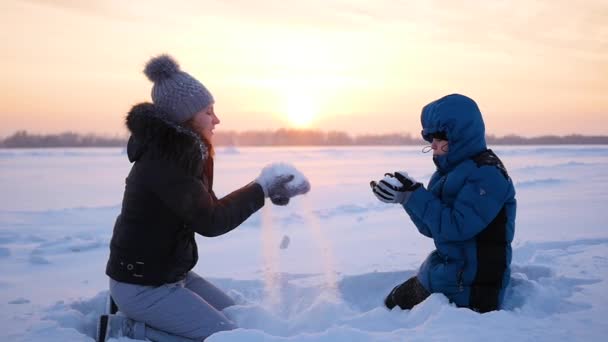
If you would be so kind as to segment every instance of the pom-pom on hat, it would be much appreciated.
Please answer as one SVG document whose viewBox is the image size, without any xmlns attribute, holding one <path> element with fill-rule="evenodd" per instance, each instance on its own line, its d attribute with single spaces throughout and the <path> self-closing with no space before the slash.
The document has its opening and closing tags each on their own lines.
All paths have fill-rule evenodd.
<svg viewBox="0 0 608 342">
<path fill-rule="evenodd" d="M 177 124 L 183 123 L 189 120 L 197 113 L 214 103 L 214 98 L 204 85 L 187 73 L 180 70 L 179 64 L 169 55 L 163 54 L 149 60 L 145 67 L 144 72 L 148 79 L 154 83 L 151 93 L 153 103 L 161 109 L 165 114 L 167 119 Z"/>
</svg>

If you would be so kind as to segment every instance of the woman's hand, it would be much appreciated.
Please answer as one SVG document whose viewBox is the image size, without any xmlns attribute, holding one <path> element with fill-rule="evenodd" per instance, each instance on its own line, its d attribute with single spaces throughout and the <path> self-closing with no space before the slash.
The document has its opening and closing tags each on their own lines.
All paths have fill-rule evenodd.
<svg viewBox="0 0 608 342">
<path fill-rule="evenodd" d="M 287 164 L 282 163 L 280 164 L 272 164 L 265 167 L 255 181 L 262 186 L 266 197 L 269 197 L 273 204 L 283 206 L 288 204 L 290 199 L 295 196 L 307 193 L 310 189 L 310 184 L 303 174 L 292 166 Z"/>
</svg>

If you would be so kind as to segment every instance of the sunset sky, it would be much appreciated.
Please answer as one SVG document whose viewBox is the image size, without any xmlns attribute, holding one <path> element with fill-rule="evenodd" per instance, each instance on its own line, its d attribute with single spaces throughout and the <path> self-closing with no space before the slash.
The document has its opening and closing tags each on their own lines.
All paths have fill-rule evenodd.
<svg viewBox="0 0 608 342">
<path fill-rule="evenodd" d="M 222 122 L 217 130 L 262 130 L 293 126 L 353 133 L 420 133 L 419 111 L 425 104 L 448 93 L 462 93 L 476 100 L 484 115 L 488 134 L 506 135 L 511 133 L 529 136 L 544 134 L 608 134 L 608 0 L 573 1 L 569 0 L 464 1 L 316 0 L 298 1 L 276 0 L 171 0 L 1 0 L 0 5 L 0 120 L 0 138 L 22 129 L 35 133 L 75 132 L 125 135 L 124 116 L 133 104 L 150 99 L 151 84 L 142 72 L 146 60 L 163 52 L 174 56 L 184 70 L 200 80 L 216 97 L 216 110 Z"/>
</svg>

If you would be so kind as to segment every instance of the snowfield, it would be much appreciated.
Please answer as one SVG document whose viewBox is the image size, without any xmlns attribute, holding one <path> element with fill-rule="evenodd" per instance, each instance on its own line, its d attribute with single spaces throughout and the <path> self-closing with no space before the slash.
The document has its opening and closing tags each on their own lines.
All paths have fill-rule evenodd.
<svg viewBox="0 0 608 342">
<path fill-rule="evenodd" d="M 290 162 L 305 174 L 312 186 L 310 193 L 294 198 L 287 207 L 272 206 L 267 199 L 266 206 L 233 232 L 217 238 L 198 237 L 200 261 L 194 270 L 227 292 L 239 304 L 225 311 L 241 328 L 212 335 L 207 341 L 426 341 L 430 340 L 503 341 L 603 341 L 608 335 L 608 237 L 608 146 L 494 146 L 516 184 L 518 206 L 511 278 L 503 310 L 482 315 L 452 306 L 443 295 L 434 294 L 411 311 L 387 310 L 381 304 L 389 289 L 410 277 L 433 247 L 431 240 L 419 234 L 401 207 L 378 202 L 369 189 L 369 181 L 381 179 L 385 173 L 403 169 L 418 180 L 427 182 L 434 169 L 430 154 L 421 154 L 421 147 L 338 147 L 218 148 L 215 165 L 215 190 L 219 197 L 253 180 L 265 165 L 274 162 Z M 93 341 L 97 317 L 103 310 L 108 283 L 105 268 L 113 224 L 119 210 L 125 178 L 130 167 L 123 149 L 0 149 L 0 341 Z"/>
</svg>

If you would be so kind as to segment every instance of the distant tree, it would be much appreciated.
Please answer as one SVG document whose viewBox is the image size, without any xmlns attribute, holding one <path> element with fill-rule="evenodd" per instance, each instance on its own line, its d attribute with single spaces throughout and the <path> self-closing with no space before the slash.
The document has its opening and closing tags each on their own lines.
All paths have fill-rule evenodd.
<svg viewBox="0 0 608 342">
<path fill-rule="evenodd" d="M 324 146 L 331 145 L 340 146 L 363 145 L 421 145 L 428 144 L 418 136 L 413 137 L 409 134 L 394 133 L 390 134 L 365 134 L 352 137 L 344 132 L 336 131 L 324 132 L 317 130 L 279 129 L 274 131 L 249 131 L 237 132 L 233 131 L 217 132 L 214 137 L 214 144 L 221 146 L 300 146 L 311 145 Z M 72 132 L 45 135 L 31 134 L 24 130 L 20 130 L 0 142 L 0 147 L 7 148 L 77 147 L 124 147 L 127 141 L 126 137 L 107 137 L 90 134 L 83 135 Z M 586 136 L 574 134 L 564 136 L 548 135 L 527 138 L 512 134 L 500 137 L 488 134 L 486 138 L 489 145 L 521 145 L 576 144 L 608 144 L 608 136 Z"/>
<path fill-rule="evenodd" d="M 353 145 L 354 143 L 354 139 L 349 135 L 343 132 L 335 131 L 331 131 L 327 133 L 325 141 L 325 145 L 343 146 L 344 145 Z"/>
<path fill-rule="evenodd" d="M 233 131 L 229 131 L 223 132 L 219 131 L 221 132 L 216 132 L 214 135 L 214 144 L 222 146 L 232 146 L 237 145 L 237 133 Z"/>
<path fill-rule="evenodd" d="M 355 138 L 355 143 L 358 145 L 416 145 L 424 143 L 422 139 L 413 139 L 410 134 L 376 134 L 372 135 L 362 135 Z"/>
<path fill-rule="evenodd" d="M 126 143 L 126 139 L 121 137 L 102 137 L 91 134 L 86 135 L 82 135 L 72 132 L 68 132 L 57 134 L 40 135 L 38 134 L 30 134 L 23 129 L 4 139 L 1 143 L 1 147 L 12 148 L 35 148 L 58 147 L 109 147 L 124 146 Z"/>
</svg>

